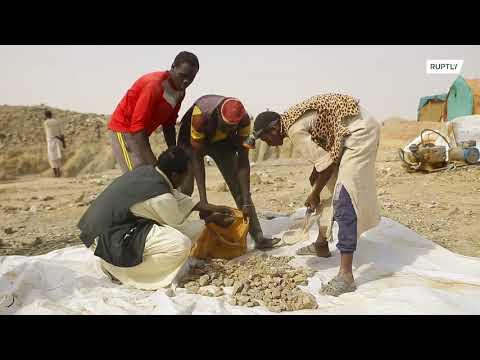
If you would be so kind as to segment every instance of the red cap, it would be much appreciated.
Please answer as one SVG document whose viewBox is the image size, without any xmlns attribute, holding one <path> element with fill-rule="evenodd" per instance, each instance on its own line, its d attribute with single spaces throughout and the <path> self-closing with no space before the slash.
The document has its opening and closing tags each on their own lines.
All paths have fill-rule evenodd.
<svg viewBox="0 0 480 360">
<path fill-rule="evenodd" d="M 234 125 L 238 124 L 246 114 L 245 109 L 243 105 L 238 99 L 232 98 L 227 98 L 223 103 L 221 107 L 221 114 L 224 121 L 229 124 Z"/>
</svg>

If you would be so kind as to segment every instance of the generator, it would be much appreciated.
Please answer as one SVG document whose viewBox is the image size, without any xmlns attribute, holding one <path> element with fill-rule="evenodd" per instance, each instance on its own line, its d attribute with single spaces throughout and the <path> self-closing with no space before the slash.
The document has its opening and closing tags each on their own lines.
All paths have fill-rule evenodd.
<svg viewBox="0 0 480 360">
<path fill-rule="evenodd" d="M 442 134 L 437 131 L 429 129 L 426 129 L 421 132 L 420 139 L 420 144 L 412 144 L 408 147 L 410 152 L 405 152 L 403 149 L 399 149 L 399 156 L 408 171 L 422 171 L 431 172 L 443 170 L 448 168 L 451 163 L 460 162 L 466 165 L 470 165 L 475 164 L 479 161 L 480 153 L 476 146 L 476 141 L 466 141 L 461 143 L 454 147 L 452 147 L 447 139 Z M 433 132 L 440 136 L 445 142 L 447 146 L 436 145 L 430 142 L 425 142 L 423 136 L 425 132 Z"/>
</svg>

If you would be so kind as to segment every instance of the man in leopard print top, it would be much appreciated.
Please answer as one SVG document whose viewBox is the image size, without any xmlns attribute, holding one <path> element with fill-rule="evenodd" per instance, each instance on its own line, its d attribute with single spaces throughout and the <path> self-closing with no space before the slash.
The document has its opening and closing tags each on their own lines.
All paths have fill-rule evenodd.
<svg viewBox="0 0 480 360">
<path fill-rule="evenodd" d="M 312 97 L 290 108 L 282 114 L 269 111 L 258 114 L 254 126 L 254 137 L 259 138 L 271 146 L 281 146 L 285 137 L 290 139 L 295 150 L 301 153 L 303 158 L 313 164 L 313 169 L 309 178 L 312 190 L 305 203 L 307 211 L 316 212 L 327 217 L 326 233 L 323 233 L 320 226 L 317 241 L 298 250 L 297 255 L 314 255 L 322 257 L 331 256 L 327 240 L 338 240 L 337 247 L 341 254 L 341 262 L 338 275 L 322 286 L 321 293 L 336 296 L 356 290 L 353 274 L 352 261 L 358 238 L 361 234 L 377 225 L 380 219 L 377 201 L 375 178 L 375 162 L 379 139 L 379 123 L 369 115 L 359 104 L 359 100 L 347 95 L 337 94 L 325 94 Z M 320 194 L 326 186 L 332 199 L 327 199 L 327 206 L 320 206 Z M 336 222 L 338 234 L 332 232 Z"/>
</svg>

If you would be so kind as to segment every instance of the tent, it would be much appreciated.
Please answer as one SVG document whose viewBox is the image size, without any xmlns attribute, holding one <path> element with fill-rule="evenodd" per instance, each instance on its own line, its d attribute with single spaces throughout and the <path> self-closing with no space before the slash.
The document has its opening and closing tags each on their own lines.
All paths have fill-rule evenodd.
<svg viewBox="0 0 480 360">
<path fill-rule="evenodd" d="M 461 116 L 465 116 L 475 114 L 480 114 L 480 79 L 475 79 L 467 80 L 460 76 L 459 76 L 452 85 L 449 91 L 447 101 L 447 117 L 448 121 Z"/>
<path fill-rule="evenodd" d="M 447 98 L 447 94 L 442 94 L 440 95 L 427 96 L 421 98 L 417 113 L 417 121 L 439 122 L 444 121 L 445 106 Z"/>
</svg>

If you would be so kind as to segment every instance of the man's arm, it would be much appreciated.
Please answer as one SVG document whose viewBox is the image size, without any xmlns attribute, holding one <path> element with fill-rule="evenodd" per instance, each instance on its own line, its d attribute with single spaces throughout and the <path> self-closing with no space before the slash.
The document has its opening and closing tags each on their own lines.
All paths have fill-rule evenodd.
<svg viewBox="0 0 480 360">
<path fill-rule="evenodd" d="M 317 175 L 312 190 L 304 205 L 312 211 L 316 210 L 320 202 L 320 194 L 323 189 L 328 182 L 333 173 L 337 166 L 337 165 L 333 163 Z"/>
<path fill-rule="evenodd" d="M 56 136 L 56 138 L 62 142 L 62 145 L 65 150 L 66 146 L 64 135 L 59 135 L 61 136 Z"/>
<path fill-rule="evenodd" d="M 168 147 L 168 148 L 172 147 L 176 145 L 176 133 L 175 124 L 171 124 L 173 125 L 162 126 L 162 129 L 165 140 Z"/>
<path fill-rule="evenodd" d="M 196 181 L 200 199 L 200 204 L 204 205 L 208 203 L 207 199 L 205 181 L 205 167 L 204 163 L 205 149 L 205 145 L 196 143 L 192 148 L 193 152 L 192 166 L 193 168 L 193 173 Z"/>
<path fill-rule="evenodd" d="M 238 159 L 238 178 L 240 186 L 242 197 L 243 205 L 251 205 L 250 182 L 250 166 L 248 154 L 248 150 L 242 147 L 239 147 L 238 154 L 239 158 Z"/>
<path fill-rule="evenodd" d="M 178 117 L 178 113 L 180 109 L 182 101 L 183 101 L 184 97 L 184 95 L 183 95 L 173 110 L 172 114 L 168 120 L 165 125 L 162 126 L 162 129 L 166 143 L 168 147 L 169 148 L 176 145 L 176 133 L 175 124 Z"/>
</svg>

